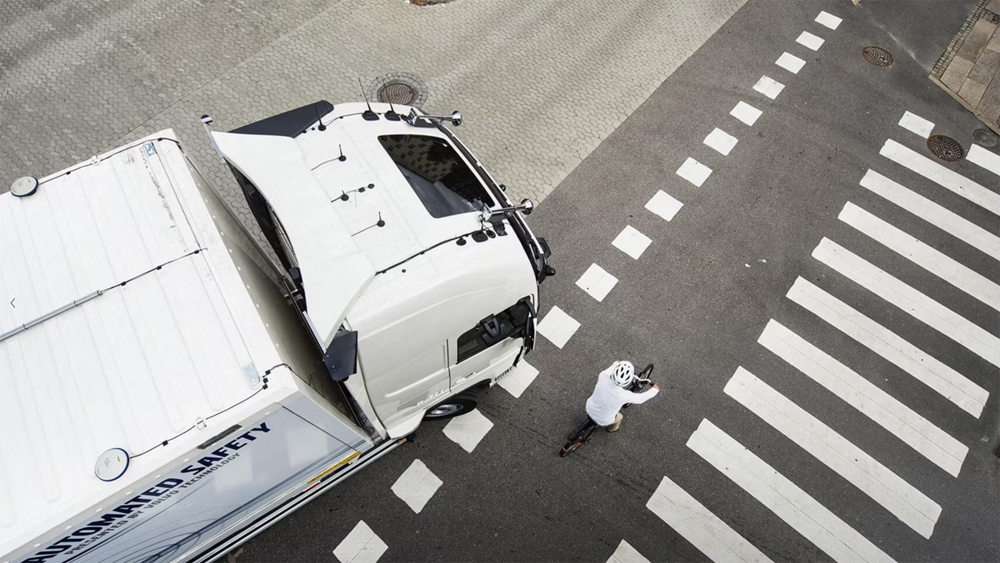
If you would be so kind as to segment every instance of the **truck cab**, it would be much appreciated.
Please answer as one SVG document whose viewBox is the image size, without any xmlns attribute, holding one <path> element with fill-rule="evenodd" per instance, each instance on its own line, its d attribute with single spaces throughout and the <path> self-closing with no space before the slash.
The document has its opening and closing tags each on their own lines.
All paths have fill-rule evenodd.
<svg viewBox="0 0 1000 563">
<path fill-rule="evenodd" d="M 538 307 L 538 284 L 553 273 L 545 241 L 534 236 L 522 218 L 533 206 L 527 199 L 517 207 L 471 153 L 442 122 L 461 123 L 461 116 L 428 116 L 413 107 L 378 104 L 319 102 L 226 132 L 210 132 L 213 143 L 231 169 L 266 240 L 278 281 L 310 330 L 332 379 L 344 386 L 373 430 L 384 437 L 401 437 L 413 431 L 423 418 L 452 417 L 476 406 L 476 391 L 493 384 L 533 348 Z"/>
</svg>

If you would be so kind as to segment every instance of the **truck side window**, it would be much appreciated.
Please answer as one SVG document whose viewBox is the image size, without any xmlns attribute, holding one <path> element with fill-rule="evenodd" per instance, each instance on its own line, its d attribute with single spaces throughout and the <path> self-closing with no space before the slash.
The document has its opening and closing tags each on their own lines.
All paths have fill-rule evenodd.
<svg viewBox="0 0 1000 563">
<path fill-rule="evenodd" d="M 530 309 L 527 303 L 523 300 L 501 312 L 482 320 L 473 328 L 459 336 L 456 364 L 462 362 L 500 342 L 509 338 L 517 338 L 525 335 L 525 330 L 530 319 Z M 497 334 L 506 335 L 502 338 L 496 339 Z"/>
</svg>

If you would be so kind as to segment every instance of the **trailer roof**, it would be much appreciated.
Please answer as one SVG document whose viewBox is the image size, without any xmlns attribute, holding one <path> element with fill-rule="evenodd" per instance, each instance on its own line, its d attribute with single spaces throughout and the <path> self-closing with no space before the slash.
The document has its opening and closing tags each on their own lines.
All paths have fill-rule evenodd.
<svg viewBox="0 0 1000 563">
<path fill-rule="evenodd" d="M 232 423 L 229 419 L 275 400 L 277 389 L 261 393 L 261 376 L 279 360 L 204 203 L 172 131 L 165 131 L 43 179 L 33 196 L 0 195 L 0 389 L 0 427 L 5 431 L 0 456 L 0 556 L 48 533 L 55 533 L 79 514 L 142 484 L 207 438 L 202 432 L 186 432 L 206 420 L 210 431 Z M 132 455 L 129 467 L 119 479 L 105 483 L 94 474 L 101 453 L 118 447 Z"/>
</svg>

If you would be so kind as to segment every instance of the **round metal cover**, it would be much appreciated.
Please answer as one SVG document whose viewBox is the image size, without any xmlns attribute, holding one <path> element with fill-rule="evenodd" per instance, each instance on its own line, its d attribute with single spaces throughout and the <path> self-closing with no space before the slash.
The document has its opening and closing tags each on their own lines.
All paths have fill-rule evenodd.
<svg viewBox="0 0 1000 563">
<path fill-rule="evenodd" d="M 112 481 L 117 479 L 125 473 L 129 465 L 130 459 L 129 455 L 123 448 L 113 448 L 104 452 L 98 459 L 95 465 L 95 475 L 103 481 Z"/>
<path fill-rule="evenodd" d="M 384 103 L 389 102 L 394 104 L 405 105 L 410 105 L 416 97 L 417 93 L 411 86 L 402 82 L 389 82 L 381 87 L 377 94 L 377 100 Z"/>
<path fill-rule="evenodd" d="M 406 73 L 394 73 L 381 76 L 372 82 L 368 90 L 368 99 L 379 102 L 410 106 L 420 108 L 424 105 L 429 97 L 429 90 L 425 83 L 414 75 Z"/>
<path fill-rule="evenodd" d="M 875 46 L 867 46 L 862 49 L 862 55 L 865 60 L 871 64 L 878 67 L 888 67 L 892 65 L 895 60 L 890 52 L 883 48 Z"/>
<path fill-rule="evenodd" d="M 941 135 L 934 135 L 927 139 L 927 146 L 935 156 L 943 160 L 951 162 L 957 161 L 962 159 L 964 155 L 964 150 L 960 144 L 955 140 L 949 137 Z"/>
<path fill-rule="evenodd" d="M 39 183 L 37 179 L 29 176 L 19 178 L 13 182 L 10 191 L 15 197 L 26 197 L 32 195 L 37 190 Z"/>
<path fill-rule="evenodd" d="M 974 141 L 980 145 L 991 148 L 997 146 L 998 142 L 1000 142 L 1000 137 L 988 129 L 981 128 L 974 131 L 973 134 Z"/>
</svg>

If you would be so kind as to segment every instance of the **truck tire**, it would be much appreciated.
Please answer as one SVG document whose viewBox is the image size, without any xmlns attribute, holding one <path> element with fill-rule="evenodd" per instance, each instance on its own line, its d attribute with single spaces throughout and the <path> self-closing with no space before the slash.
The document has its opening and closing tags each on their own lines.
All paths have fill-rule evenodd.
<svg viewBox="0 0 1000 563">
<path fill-rule="evenodd" d="M 427 411 L 424 417 L 427 420 L 440 420 L 449 418 L 467 413 L 477 408 L 479 399 L 477 393 L 466 391 L 449 398 Z"/>
</svg>

